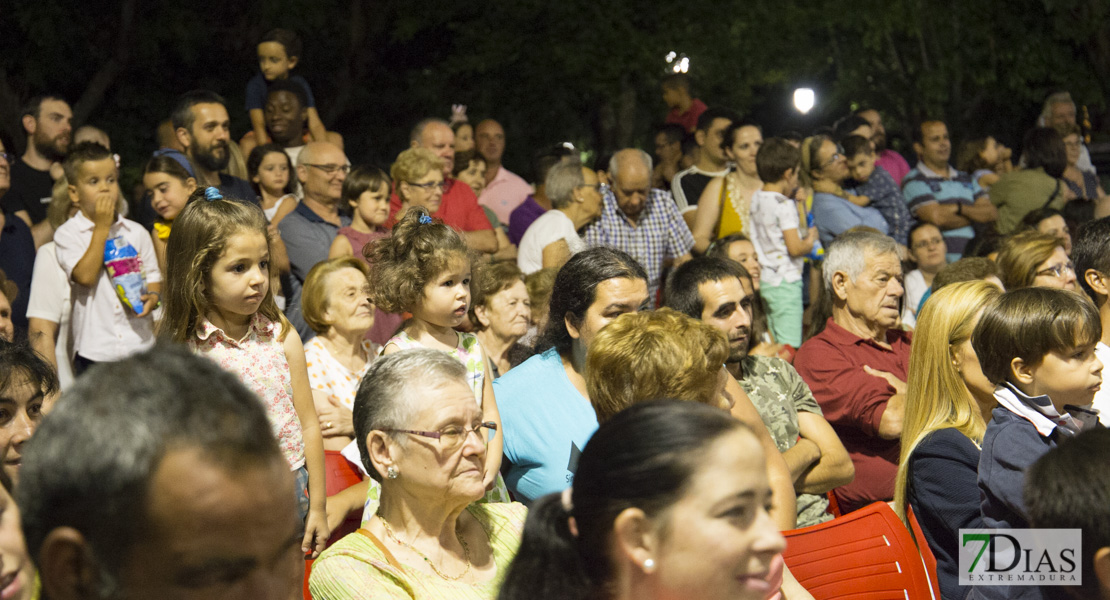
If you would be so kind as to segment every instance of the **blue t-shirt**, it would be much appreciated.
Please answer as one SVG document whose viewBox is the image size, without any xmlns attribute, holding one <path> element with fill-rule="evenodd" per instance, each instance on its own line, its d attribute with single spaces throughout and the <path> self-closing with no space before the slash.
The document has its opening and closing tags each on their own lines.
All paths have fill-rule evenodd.
<svg viewBox="0 0 1110 600">
<path fill-rule="evenodd" d="M 977 199 L 985 194 L 976 181 L 968 174 L 950 167 L 947 179 L 926 168 L 922 163 L 918 163 L 917 167 L 907 174 L 902 183 L 902 191 L 910 212 L 916 217 L 920 207 L 931 203 L 973 205 Z M 974 227 L 968 226 L 942 231 L 947 247 L 947 260 L 951 263 L 961 258 L 966 246 L 975 235 Z"/>
<path fill-rule="evenodd" d="M 838 235 L 856 226 L 867 226 L 878 230 L 885 235 L 889 232 L 889 225 L 880 211 L 872 207 L 860 207 L 841 197 L 830 193 L 814 193 L 811 212 L 812 212 L 822 245 L 827 248 Z"/>
<path fill-rule="evenodd" d="M 504 431 L 504 457 L 510 464 L 505 477 L 507 486 L 517 499 L 527 504 L 544 495 L 560 492 L 571 485 L 581 451 L 598 426 L 596 414 L 588 399 L 582 396 L 567 377 L 558 352 L 553 348 L 543 353 L 532 357 L 493 382 L 493 387 Z"/>
<path fill-rule="evenodd" d="M 268 83 L 260 72 L 258 73 L 248 81 L 246 92 L 246 108 L 248 112 L 254 109 L 263 109 L 265 104 L 268 92 Z M 314 97 L 306 80 L 298 75 L 290 75 L 289 80 L 302 86 L 305 92 L 307 100 L 307 104 L 304 108 L 315 108 L 315 104 Z"/>
</svg>

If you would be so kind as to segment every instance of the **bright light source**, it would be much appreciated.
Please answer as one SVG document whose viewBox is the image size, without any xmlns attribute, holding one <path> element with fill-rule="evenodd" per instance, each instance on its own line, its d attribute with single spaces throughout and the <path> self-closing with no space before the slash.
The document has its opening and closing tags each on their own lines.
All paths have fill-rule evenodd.
<svg viewBox="0 0 1110 600">
<path fill-rule="evenodd" d="M 666 62 L 668 63 L 672 63 L 677 57 L 677 53 L 674 51 L 670 51 L 665 57 Z"/>
<path fill-rule="evenodd" d="M 794 107 L 800 112 L 804 114 L 808 113 L 815 106 L 815 94 L 813 89 L 807 88 L 797 88 L 794 92 L 793 97 Z"/>
<path fill-rule="evenodd" d="M 688 57 L 683 56 L 673 65 L 673 69 L 675 73 L 687 73 L 690 65 L 690 61 Z"/>
</svg>

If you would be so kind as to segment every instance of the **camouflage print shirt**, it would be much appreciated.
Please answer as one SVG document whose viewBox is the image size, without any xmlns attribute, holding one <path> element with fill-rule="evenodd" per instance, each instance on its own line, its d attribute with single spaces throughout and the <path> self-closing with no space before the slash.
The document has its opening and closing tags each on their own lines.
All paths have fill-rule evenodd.
<svg viewBox="0 0 1110 600">
<path fill-rule="evenodd" d="M 760 414 L 772 438 L 781 452 L 788 450 L 796 444 L 799 436 L 798 411 L 805 411 L 819 415 L 823 414 L 808 386 L 791 365 L 780 358 L 749 355 L 741 363 L 743 375 L 739 382 Z M 827 521 L 833 517 L 828 513 L 828 502 L 826 496 L 802 493 L 797 496 L 797 527 L 803 527 Z"/>
</svg>

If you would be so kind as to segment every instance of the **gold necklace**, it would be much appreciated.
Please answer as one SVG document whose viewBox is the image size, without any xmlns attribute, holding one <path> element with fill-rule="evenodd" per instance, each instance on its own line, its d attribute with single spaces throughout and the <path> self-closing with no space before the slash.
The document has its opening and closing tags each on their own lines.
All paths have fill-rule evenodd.
<svg viewBox="0 0 1110 600">
<path fill-rule="evenodd" d="M 464 551 L 464 556 L 466 563 L 466 568 L 462 573 L 456 576 L 449 576 L 440 571 L 430 559 L 412 545 L 399 539 L 384 518 L 379 515 L 379 518 L 387 535 L 392 541 L 409 549 L 421 557 L 438 576 L 448 581 L 457 581 L 469 573 L 471 566 L 471 559 L 468 545 L 456 529 L 456 536 Z"/>
</svg>

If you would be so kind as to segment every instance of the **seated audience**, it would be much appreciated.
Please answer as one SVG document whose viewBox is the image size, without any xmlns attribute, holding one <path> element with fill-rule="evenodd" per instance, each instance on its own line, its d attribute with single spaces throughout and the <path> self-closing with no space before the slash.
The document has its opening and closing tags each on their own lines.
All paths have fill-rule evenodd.
<svg viewBox="0 0 1110 600">
<path fill-rule="evenodd" d="M 703 253 L 714 240 L 736 233 L 752 236 L 751 219 L 751 206 L 754 194 L 762 189 L 763 183 L 757 169 L 756 156 L 763 143 L 762 131 L 756 124 L 733 120 L 722 134 L 721 146 L 727 159 L 733 166 L 723 175 L 714 177 L 705 185 L 697 204 L 697 209 L 691 229 L 694 235 L 696 252 Z"/>
<path fill-rule="evenodd" d="M 998 209 L 998 231 L 1005 235 L 1020 230 L 1023 218 L 1029 213 L 1042 208 L 1060 209 L 1064 206 L 1066 187 L 1060 182 L 1067 165 L 1066 151 L 1062 140 L 1055 130 L 1042 127 L 1029 130 L 1024 137 L 1022 147 L 1025 168 L 1004 175 L 991 187 L 990 200 Z"/>
<path fill-rule="evenodd" d="M 996 402 L 993 397 L 994 387 L 983 374 L 971 343 L 971 336 L 984 306 L 1002 294 L 996 286 L 985 282 L 965 282 L 948 286 L 934 295 L 921 311 L 911 352 L 902 436 L 903 440 L 894 496 L 894 509 L 909 526 L 908 507 L 912 510 L 937 561 L 937 573 L 943 597 L 962 600 L 972 588 L 960 584 L 959 561 L 959 530 L 984 527 L 979 510 L 977 472 L 984 429 Z"/>
<path fill-rule="evenodd" d="M 760 293 L 762 268 L 754 245 L 744 234 L 732 234 L 714 242 L 707 253 L 707 257 L 729 259 L 741 265 L 743 269 L 742 281 L 747 295 L 752 296 L 752 324 L 750 354 L 765 356 L 778 356 L 787 360 L 792 359 L 794 348 L 778 342 L 774 336 L 768 309 Z"/>
<path fill-rule="evenodd" d="M 165 260 L 166 242 L 172 230 L 173 221 L 183 209 L 197 186 L 196 179 L 189 174 L 188 170 L 171 155 L 161 154 L 152 158 L 143 169 L 143 185 L 147 190 L 152 208 L 157 216 L 153 225 L 152 240 L 158 260 L 159 270 L 165 271 Z"/>
<path fill-rule="evenodd" d="M 957 154 L 956 167 L 959 171 L 971 174 L 971 179 L 985 191 L 989 191 L 990 187 L 1004 174 L 1013 171 L 1012 156 L 1012 151 L 991 136 L 987 136 L 964 141 Z"/>
<path fill-rule="evenodd" d="M 685 73 L 671 73 L 664 77 L 661 83 L 663 100 L 670 109 L 665 120 L 666 125 L 679 125 L 684 132 L 693 132 L 697 125 L 700 115 L 708 109 L 702 100 L 693 97 L 692 83 L 689 76 Z"/>
<path fill-rule="evenodd" d="M 1089 171 L 1081 170 L 1078 166 L 1081 153 L 1084 147 L 1079 126 L 1073 122 L 1056 128 L 1064 143 L 1067 159 L 1067 166 L 1063 174 L 1062 179 L 1067 188 L 1067 198 L 1071 201 L 1077 201 L 1081 204 L 1093 203 L 1089 216 L 1103 217 L 1107 215 L 1110 208 L 1107 201 L 1107 195 L 1093 169 Z"/>
<path fill-rule="evenodd" d="M 1070 124 L 1078 126 L 1077 119 L 1077 107 L 1070 93 L 1065 91 L 1051 93 L 1045 100 L 1042 111 L 1036 122 L 1037 127 L 1047 127 L 1060 128 Z M 1095 173 L 1096 171 L 1092 163 L 1089 150 L 1085 144 L 1081 144 L 1076 166 L 1082 171 Z"/>
<path fill-rule="evenodd" d="M 876 165 L 876 157 L 873 144 L 868 138 L 857 135 L 850 135 L 841 142 L 848 165 L 851 180 L 845 183 L 849 199 L 863 197 L 869 200 L 867 206 L 877 209 L 888 223 L 890 235 L 902 246 L 908 246 L 908 236 L 914 221 L 907 207 L 899 187 L 892 176 L 880 166 Z"/>
<path fill-rule="evenodd" d="M 861 206 L 853 202 L 842 186 L 850 177 L 847 161 L 842 150 L 829 136 L 817 135 L 806 139 L 801 146 L 802 161 L 801 176 L 803 185 L 814 190 L 812 206 L 812 212 L 822 245 L 827 249 L 836 237 L 857 226 L 871 227 L 885 234 L 889 231 L 889 225 L 879 210 L 869 206 Z"/>
<path fill-rule="evenodd" d="M 1102 428 L 1085 432 L 1064 444 L 1047 452 L 1029 469 L 1023 496 L 1030 518 L 1031 527 L 1047 529 L 1078 529 L 1082 531 L 1081 546 L 1079 552 L 1082 586 L 1053 587 L 1053 591 L 1063 590 L 1069 597 L 1081 600 L 1110 600 L 1110 518 L 1110 480 L 1105 466 L 1110 460 L 1110 432 Z M 1044 589 L 1047 596 L 1050 590 Z"/>
<path fill-rule="evenodd" d="M 1063 242 L 1065 251 L 1068 256 L 1072 256 L 1072 238 L 1069 226 L 1062 213 L 1056 209 L 1047 207 L 1029 212 L 1022 220 L 1022 225 L 1027 229 L 1034 230 L 1040 233 L 1057 237 Z"/>
<path fill-rule="evenodd" d="M 865 119 L 871 125 L 872 133 L 871 139 L 878 157 L 875 164 L 888 172 L 900 187 L 904 178 L 909 173 L 910 168 L 904 157 L 894 150 L 888 147 L 885 127 L 881 115 L 878 110 L 871 108 L 864 108 L 856 111 L 855 114 Z"/>
<path fill-rule="evenodd" d="M 299 591 L 304 562 L 300 542 L 303 525 L 298 519 L 292 477 L 258 397 L 214 363 L 175 346 L 148 351 L 116 363 L 98 365 L 65 393 L 28 447 L 16 493 L 29 552 L 39 569 L 45 599 L 90 599 L 104 596 L 161 598 L 214 597 L 248 600 L 288 600 Z"/>
<path fill-rule="evenodd" d="M 829 249 L 823 265 L 825 292 L 830 298 L 832 314 L 822 331 L 805 342 L 797 352 L 794 365 L 812 392 L 824 414 L 852 458 L 856 475 L 852 483 L 833 489 L 843 512 L 850 512 L 875 501 L 889 501 L 893 496 L 903 416 L 911 335 L 897 328 L 903 291 L 901 283 L 902 271 L 895 242 L 890 237 L 868 232 L 843 233 Z"/>
<path fill-rule="evenodd" d="M 731 110 L 715 107 L 706 109 L 698 118 L 692 136 L 698 148 L 697 158 L 693 165 L 677 173 L 673 178 L 670 189 L 676 204 L 689 225 L 693 222 L 692 214 L 696 209 L 706 187 L 712 179 L 723 177 L 729 173 L 729 160 L 725 149 L 734 141 L 725 137 L 725 131 L 735 122 L 740 120 L 738 115 Z"/>
<path fill-rule="evenodd" d="M 941 231 L 933 224 L 922 221 L 915 224 L 908 236 L 910 256 L 918 267 L 906 274 L 904 282 L 905 291 L 902 321 L 905 326 L 913 329 L 916 325 L 916 318 L 919 308 L 939 271 L 944 268 L 947 262 L 946 247 Z"/>
<path fill-rule="evenodd" d="M 983 257 L 966 257 L 947 265 L 937 273 L 930 288 L 930 293 L 935 293 L 944 287 L 951 284 L 966 281 L 986 281 L 1005 291 L 997 265 L 993 260 Z"/>
<path fill-rule="evenodd" d="M 475 145 L 474 130 L 473 126 L 468 119 L 465 110 L 465 106 L 459 105 L 453 105 L 453 109 L 457 106 L 461 106 L 461 111 L 453 111 L 450 119 L 449 124 L 455 136 L 455 144 L 454 148 L 456 153 L 460 154 L 464 152 L 476 152 Z"/>
<path fill-rule="evenodd" d="M 251 151 L 246 162 L 249 181 L 268 222 L 277 224 L 296 207 L 299 200 L 296 194 L 300 185 L 295 176 L 295 167 L 287 152 L 275 144 L 264 144 Z"/>
<path fill-rule="evenodd" d="M 0 458 L 4 475 L 14 482 L 18 483 L 25 443 L 33 436 L 43 417 L 51 408 L 59 391 L 59 384 L 54 368 L 25 341 L 14 343 L 0 339 L 0 406 L 3 410 L 0 426 Z"/>
<path fill-rule="evenodd" d="M 972 335 L 972 344 L 986 378 L 997 387 L 994 394 L 997 404 L 984 434 L 978 472 L 980 507 L 985 529 L 1028 529 L 1029 517 L 1022 496 L 1027 469 L 1044 453 L 1086 429 L 1098 426 L 1097 414 L 1087 409 L 1101 383 L 1102 364 L 1093 351 L 1102 334 L 1098 313 L 1092 303 L 1075 292 L 1037 287 L 1009 291 L 986 307 Z M 975 588 L 979 599 L 1044 598 L 1038 587 L 994 585 Z"/>
<path fill-rule="evenodd" d="M 5 473 L 0 473 L 0 544 L 0 566 L 4 567 L 0 575 L 0 581 L 4 582 L 3 593 L 6 600 L 38 600 L 41 596 L 41 584 L 32 559 L 27 550 L 21 523 L 20 510 L 14 499 L 14 485 L 12 479 Z"/>
<path fill-rule="evenodd" d="M 509 371 L 512 366 L 510 356 L 521 338 L 527 333 L 532 321 L 531 303 L 523 274 L 512 262 L 498 262 L 479 267 L 471 284 L 470 319 L 477 337 L 488 357 L 492 371 L 491 378 L 495 380 Z"/>
<path fill-rule="evenodd" d="M 456 151 L 454 167 L 451 176 L 469 186 L 476 196 L 480 196 L 486 185 L 485 175 L 486 167 L 485 159 L 474 148 L 466 151 Z"/>
<path fill-rule="evenodd" d="M 648 274 L 648 293 L 654 304 L 663 282 L 663 272 L 669 266 L 676 266 L 689 259 L 695 240 L 668 192 L 650 188 L 652 165 L 650 156 L 641 150 L 630 148 L 616 152 L 609 163 L 609 175 L 613 184 L 602 192 L 603 200 L 601 216 L 585 229 L 584 237 L 589 247 L 606 246 L 625 251 L 640 263 Z"/>
<path fill-rule="evenodd" d="M 656 130 L 654 142 L 656 165 L 653 171 L 652 182 L 652 187 L 670 191 L 671 182 L 678 171 L 684 169 L 681 165 L 683 156 L 682 143 L 688 133 L 681 125 L 671 123 L 664 125 Z"/>
<path fill-rule="evenodd" d="M 505 577 L 499 600 L 612 598 L 616 600 L 678 598 L 721 598 L 761 600 L 776 591 L 765 579 L 786 545 L 766 507 L 772 498 L 761 447 L 752 432 L 718 409 L 693 403 L 651 402 L 632 406 L 602 425 L 581 454 L 574 486 L 562 494 L 545 495 L 530 511 L 519 553 Z M 718 525 L 720 511 L 745 515 L 726 526 Z"/>
<path fill-rule="evenodd" d="M 1092 300 L 1098 310 L 1100 322 L 1102 326 L 1102 335 L 1095 349 L 1096 355 L 1104 365 L 1110 365 L 1110 281 L 1110 219 L 1105 217 L 1085 224 L 1077 231 L 1073 255 L 1076 273 L 1081 290 Z M 1095 394 L 1092 408 L 1099 410 L 1099 418 L 1102 425 L 1110 426 L 1110 385 L 1103 385 Z"/>
<path fill-rule="evenodd" d="M 727 410 L 732 407 L 724 395 L 725 382 L 728 375 L 722 367 L 729 355 L 729 344 L 717 329 L 669 308 L 661 308 L 657 310 L 622 315 L 601 330 L 589 348 L 586 364 L 586 384 L 589 398 L 600 424 L 633 404 L 664 398 L 702 403 Z"/>
<path fill-rule="evenodd" d="M 940 228 L 946 240 L 949 263 L 958 260 L 975 234 L 977 225 L 994 222 L 998 217 L 998 212 L 986 194 L 968 173 L 950 167 L 951 143 L 946 123 L 934 120 L 926 120 L 913 129 L 913 148 L 919 159 L 917 166 L 902 180 L 902 191 L 911 213 L 916 219 L 929 222 Z"/>
<path fill-rule="evenodd" d="M 1065 250 L 1064 242 L 1061 238 L 1032 231 L 1026 231 L 1014 235 L 1004 241 L 996 260 L 1000 274 L 1000 278 L 1006 290 L 1013 290 L 1030 286 L 1052 287 L 1075 291 L 1077 287 L 1077 278 L 1074 265 Z"/>
<path fill-rule="evenodd" d="M 550 201 L 546 194 L 545 183 L 549 170 L 554 166 L 565 160 L 577 161 L 577 157 L 572 149 L 562 144 L 538 151 L 532 160 L 532 168 L 535 179 L 535 190 L 522 204 L 512 211 L 508 223 L 508 236 L 511 243 L 519 246 L 523 236 L 532 223 L 540 216 L 552 208 Z"/>
<path fill-rule="evenodd" d="M 743 268 L 734 262 L 718 258 L 696 258 L 675 270 L 668 280 L 666 304 L 717 329 L 727 337 L 729 350 L 725 364 L 729 373 L 736 378 L 755 407 L 788 467 L 797 499 L 797 521 L 800 528 L 831 519 L 824 494 L 835 487 L 851 482 L 854 472 L 851 460 L 821 411 L 809 389 L 794 368 L 780 358 L 753 355 L 748 352 L 752 337 L 752 298 L 749 287 L 744 285 L 749 279 Z"/>
<path fill-rule="evenodd" d="M 517 257 L 517 265 L 526 275 L 543 268 L 559 268 L 572 256 L 586 248 L 586 241 L 577 233 L 602 215 L 602 198 L 596 173 L 576 162 L 562 162 L 552 167 L 548 172 L 544 188 L 552 208 L 534 221 L 522 237 Z"/>
<path fill-rule="evenodd" d="M 319 600 L 346 600 L 359 597 L 495 598 L 500 580 L 517 550 L 525 515 L 525 507 L 516 503 L 479 503 L 486 491 L 487 446 L 494 436 L 497 425 L 486 419 L 475 401 L 464 365 L 444 352 L 428 349 L 411 349 L 391 354 L 374 362 L 359 387 L 354 409 L 355 436 L 365 469 L 380 486 L 380 505 L 363 527 L 330 547 L 315 561 L 309 582 L 312 596 Z"/>
<path fill-rule="evenodd" d="M 529 331 L 520 341 L 521 345 L 529 349 L 528 354 L 523 356 L 519 362 L 514 360 L 513 365 L 514 367 L 531 355 L 530 349 L 535 343 L 540 335 L 546 328 L 549 312 L 549 304 L 556 276 L 559 270 L 554 268 L 546 268 L 525 276 L 525 283 L 531 305 L 532 316 Z"/>
<path fill-rule="evenodd" d="M 478 199 L 479 204 L 492 210 L 499 221 L 508 222 L 512 211 L 520 205 L 532 192 L 532 188 L 523 178 L 504 167 L 502 160 L 506 145 L 506 137 L 504 129 L 500 123 L 493 119 L 484 119 L 474 127 L 475 147 L 485 166 L 484 185 Z"/>
</svg>

